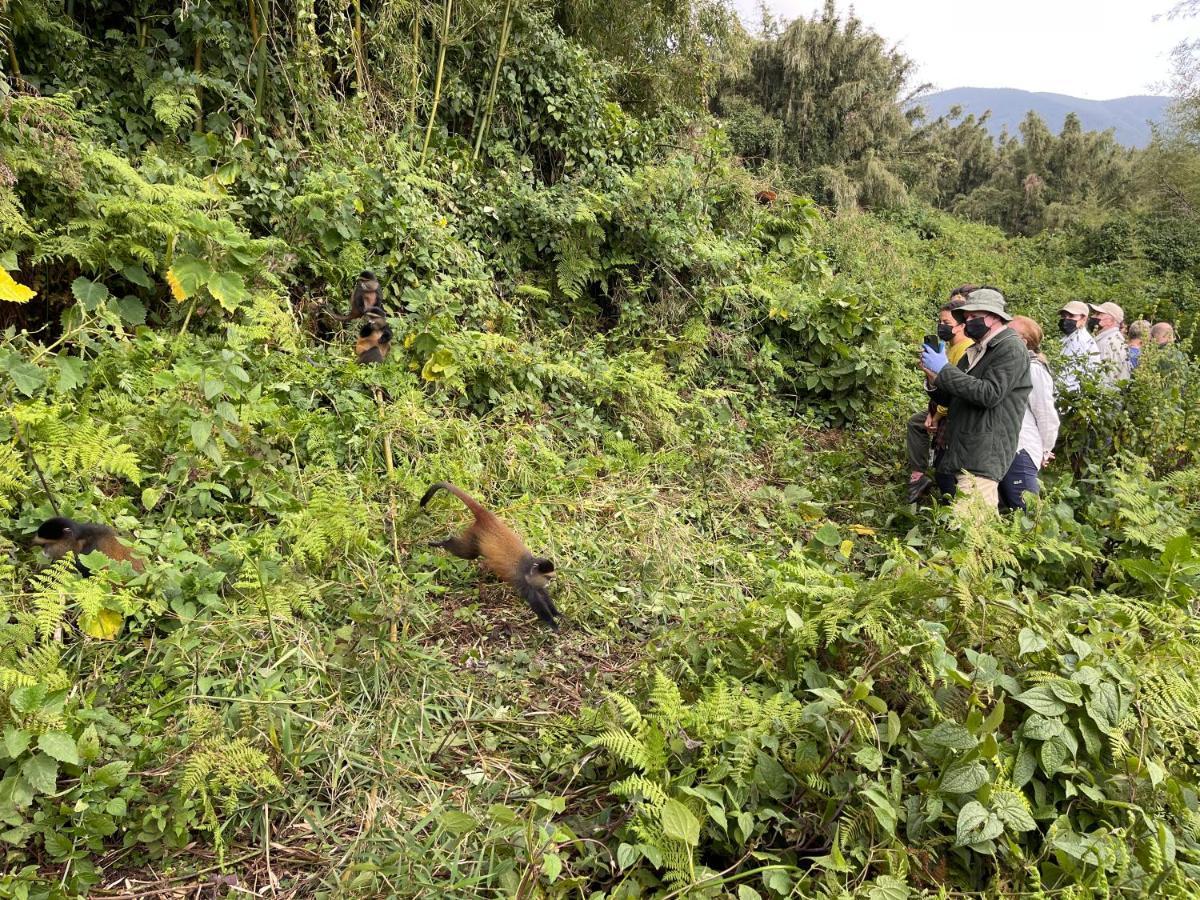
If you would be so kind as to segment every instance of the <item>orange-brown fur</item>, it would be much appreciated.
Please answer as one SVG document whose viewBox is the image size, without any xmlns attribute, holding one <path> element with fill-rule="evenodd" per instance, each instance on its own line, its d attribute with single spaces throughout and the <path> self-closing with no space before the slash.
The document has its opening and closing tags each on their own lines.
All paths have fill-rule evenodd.
<svg viewBox="0 0 1200 900">
<path fill-rule="evenodd" d="M 110 526 L 76 522 L 69 519 L 59 517 L 48 520 L 42 524 L 34 538 L 34 543 L 41 546 L 52 560 L 57 560 L 69 553 L 75 554 L 77 567 L 82 574 L 89 575 L 90 571 L 77 557 L 98 551 L 114 560 L 130 562 L 136 572 L 143 572 L 144 562 L 133 555 L 130 549 L 120 542 L 115 531 Z"/>
<path fill-rule="evenodd" d="M 556 618 L 558 611 L 550 597 L 547 588 L 555 567 L 549 559 L 533 556 L 519 536 L 498 517 L 460 488 L 447 482 L 439 482 L 430 487 L 419 502 L 423 508 L 437 490 L 442 489 L 459 498 L 474 515 L 474 522 L 462 532 L 434 544 L 461 558 L 470 559 L 483 558 L 482 566 L 505 581 L 525 599 L 541 620 L 553 628 L 557 628 Z"/>
</svg>

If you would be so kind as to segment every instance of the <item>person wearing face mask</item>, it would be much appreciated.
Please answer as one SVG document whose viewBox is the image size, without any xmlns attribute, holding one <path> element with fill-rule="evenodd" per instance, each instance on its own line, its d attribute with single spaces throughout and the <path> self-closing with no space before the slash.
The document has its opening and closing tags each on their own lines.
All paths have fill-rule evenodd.
<svg viewBox="0 0 1200 900">
<path fill-rule="evenodd" d="M 1016 455 L 1021 429 L 1032 385 L 1029 354 L 1024 340 L 1006 325 L 1011 319 L 1003 294 L 997 289 L 985 286 L 971 293 L 954 315 L 963 321 L 965 334 L 975 342 L 956 366 L 951 366 L 945 353 L 926 347 L 922 353 L 922 362 L 932 399 L 950 408 L 945 425 L 945 446 L 937 464 L 937 484 L 946 494 L 979 495 L 990 509 L 998 510 L 998 487 Z"/>
<path fill-rule="evenodd" d="M 929 462 L 931 444 L 947 414 L 947 408 L 929 401 L 925 410 L 916 413 L 908 420 L 906 446 L 910 467 L 910 478 L 908 484 L 908 503 L 914 503 L 935 484 L 926 473 Z M 937 336 L 946 347 L 947 357 L 951 365 L 957 365 L 962 356 L 973 343 L 963 332 L 963 324 L 954 317 L 953 312 L 966 302 L 966 296 L 977 288 L 973 285 L 962 285 L 951 292 L 949 300 L 939 310 Z"/>
<path fill-rule="evenodd" d="M 1101 359 L 1100 374 L 1101 382 L 1108 387 L 1114 386 L 1117 382 L 1127 380 L 1130 375 L 1130 365 L 1125 340 L 1121 333 L 1120 328 L 1124 320 L 1124 313 L 1122 307 L 1112 301 L 1097 305 L 1089 305 L 1097 320 L 1097 330 L 1095 341 Z"/>
<path fill-rule="evenodd" d="M 1100 352 L 1092 335 L 1088 332 L 1089 310 L 1088 305 L 1080 301 L 1071 301 L 1059 310 L 1059 328 L 1064 337 L 1062 348 L 1063 365 L 1059 380 L 1066 391 L 1079 391 L 1081 377 L 1087 377 L 1099 369 L 1101 362 Z"/>
</svg>

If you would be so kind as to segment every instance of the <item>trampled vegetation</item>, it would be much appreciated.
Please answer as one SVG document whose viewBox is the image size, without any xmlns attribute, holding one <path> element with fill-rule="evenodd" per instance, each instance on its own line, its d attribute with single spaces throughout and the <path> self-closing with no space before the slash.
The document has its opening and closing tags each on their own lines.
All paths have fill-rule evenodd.
<svg viewBox="0 0 1200 900">
<path fill-rule="evenodd" d="M 1120 399 L 1090 386 L 1073 399 L 1044 495 L 1025 516 L 968 519 L 903 505 L 903 423 L 922 402 L 914 349 L 948 288 L 968 280 L 1001 285 L 1016 309 L 1045 321 L 1068 299 L 1117 300 L 1131 315 L 1175 320 L 1192 352 L 1199 180 L 1185 89 L 1176 130 L 1136 155 L 1098 135 L 1030 133 L 1002 148 L 979 144 L 978 129 L 894 117 L 906 62 L 852 22 L 816 19 L 751 42 L 721 3 L 282 2 L 198 3 L 7 0 L 0 7 L 10 77 L 0 87 L 0 370 L 0 502 L 9 523 L 0 533 L 0 894 L 19 898 L 261 895 L 293 897 L 1192 897 L 1200 893 L 1200 367 L 1142 364 Z M 472 491 L 556 561 L 562 632 L 550 633 L 503 587 L 429 545 L 465 520 L 459 504 L 416 505 L 428 484 L 446 478 Z M 148 563 L 143 574 L 112 565 L 82 579 L 66 559 L 46 568 L 29 539 L 56 504 L 65 515 L 113 524 Z M 350 331 L 327 326 L 364 268 L 381 274 L 396 338 L 384 365 L 356 366 Z M 825 91 L 877 127 L 805 147 L 790 141 L 791 115 Z M 846 44 L 848 86 L 805 83 L 795 63 L 816 47 L 806 27 Z"/>
</svg>

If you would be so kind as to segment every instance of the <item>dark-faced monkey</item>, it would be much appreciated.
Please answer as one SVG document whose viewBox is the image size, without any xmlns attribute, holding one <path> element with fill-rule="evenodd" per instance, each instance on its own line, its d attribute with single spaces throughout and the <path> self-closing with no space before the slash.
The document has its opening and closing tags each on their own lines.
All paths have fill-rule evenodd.
<svg viewBox="0 0 1200 900">
<path fill-rule="evenodd" d="M 382 300 L 380 295 L 381 287 L 380 282 L 374 273 L 370 271 L 363 271 L 358 277 L 352 294 L 349 312 L 345 316 L 330 312 L 331 317 L 339 321 L 344 322 L 363 317 L 369 310 L 378 309 L 380 317 L 384 314 Z"/>
<path fill-rule="evenodd" d="M 392 333 L 390 328 L 383 319 L 368 315 L 368 321 L 363 324 L 355 344 L 355 353 L 359 364 L 381 363 L 390 354 Z"/>
<path fill-rule="evenodd" d="M 82 523 L 63 517 L 54 517 L 41 524 L 34 538 L 34 543 L 41 546 L 51 560 L 57 561 L 69 552 L 75 555 L 75 565 L 82 575 L 89 576 L 90 572 L 78 557 L 98 550 L 113 560 L 130 562 L 136 572 L 143 572 L 144 563 L 132 554 L 129 548 L 120 542 L 114 529 L 106 525 Z"/>
<path fill-rule="evenodd" d="M 541 621 L 553 629 L 559 629 L 555 617 L 560 615 L 549 594 L 548 585 L 555 571 L 554 563 L 547 558 L 533 556 L 519 536 L 496 516 L 457 486 L 446 482 L 432 484 L 421 499 L 420 506 L 424 507 L 437 490 L 443 489 L 459 498 L 474 515 L 474 522 L 461 533 L 431 545 L 443 548 L 459 558 L 473 560 L 482 557 L 484 567 L 509 584 L 529 605 Z"/>
</svg>

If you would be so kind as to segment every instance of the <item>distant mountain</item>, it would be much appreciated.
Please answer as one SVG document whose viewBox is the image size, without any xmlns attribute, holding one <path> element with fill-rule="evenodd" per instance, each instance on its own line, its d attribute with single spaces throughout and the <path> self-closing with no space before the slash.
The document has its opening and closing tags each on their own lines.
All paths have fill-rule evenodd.
<svg viewBox="0 0 1200 900">
<path fill-rule="evenodd" d="M 1151 136 L 1149 121 L 1161 122 L 1171 97 L 1146 95 L 1126 97 L 1103 101 L 1087 100 L 1066 95 L 1010 89 L 976 88 L 962 87 L 937 92 L 919 98 L 913 104 L 925 107 L 929 122 L 947 113 L 955 106 L 961 106 L 964 113 L 979 116 L 988 111 L 992 112 L 988 125 L 992 134 L 997 136 L 1006 125 L 1010 134 L 1018 134 L 1018 125 L 1029 110 L 1035 110 L 1055 133 L 1059 131 L 1067 114 L 1073 111 L 1078 115 L 1085 130 L 1106 130 L 1113 127 L 1117 142 L 1130 147 L 1142 147 L 1149 143 Z"/>
</svg>

